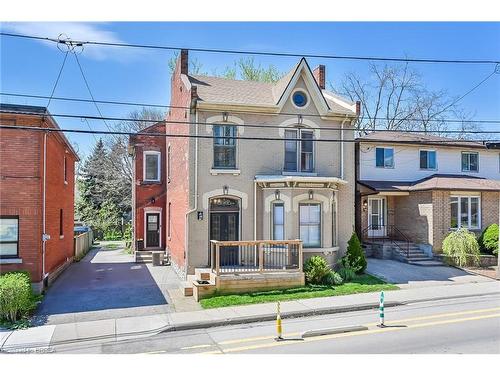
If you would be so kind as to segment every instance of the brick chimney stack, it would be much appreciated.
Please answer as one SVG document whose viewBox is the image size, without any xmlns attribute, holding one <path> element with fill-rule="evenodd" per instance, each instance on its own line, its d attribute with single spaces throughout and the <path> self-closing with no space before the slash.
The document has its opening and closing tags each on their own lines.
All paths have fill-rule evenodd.
<svg viewBox="0 0 500 375">
<path fill-rule="evenodd" d="M 326 77 L 325 69 L 325 65 L 320 65 L 313 70 L 313 75 L 318 85 L 321 89 L 325 89 L 325 75 Z"/>
<path fill-rule="evenodd" d="M 180 55 L 180 73 L 183 74 L 187 75 L 188 73 L 188 50 L 184 49 L 182 49 Z"/>
</svg>

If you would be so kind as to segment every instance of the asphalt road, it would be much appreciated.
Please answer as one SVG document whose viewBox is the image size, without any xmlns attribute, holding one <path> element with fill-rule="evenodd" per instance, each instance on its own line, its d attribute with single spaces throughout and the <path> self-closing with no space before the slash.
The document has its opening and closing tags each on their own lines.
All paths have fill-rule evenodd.
<svg viewBox="0 0 500 375">
<path fill-rule="evenodd" d="M 357 354 L 382 353 L 500 353 L 500 295 L 492 295 L 479 297 L 443 300 L 402 306 L 386 309 L 386 328 L 377 327 L 379 312 L 375 310 L 283 320 L 283 341 L 275 341 L 276 326 L 274 322 L 267 322 L 234 326 L 216 327 L 208 329 L 165 333 L 148 338 L 112 343 L 75 345 L 56 348 L 56 352 L 103 353 L 146 353 L 157 354 L 180 353 L 188 354 L 199 353 L 236 354 L 249 353 L 278 354 L 311 353 L 340 354 L 353 353 Z M 303 331 L 355 325 L 367 326 L 367 330 L 301 338 Z"/>
</svg>

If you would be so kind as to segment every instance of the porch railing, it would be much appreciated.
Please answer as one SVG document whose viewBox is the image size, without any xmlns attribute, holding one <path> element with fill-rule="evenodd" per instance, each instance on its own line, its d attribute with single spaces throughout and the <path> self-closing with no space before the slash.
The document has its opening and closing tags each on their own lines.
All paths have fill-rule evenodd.
<svg viewBox="0 0 500 375">
<path fill-rule="evenodd" d="M 302 271 L 303 265 L 303 249 L 301 240 L 275 241 L 222 241 L 210 240 L 210 255 L 212 271 L 218 275 L 222 274 L 239 273 L 250 273 Z"/>
<path fill-rule="evenodd" d="M 398 252 L 407 257 L 409 257 L 410 253 L 410 245 L 411 241 L 405 234 L 394 225 L 370 225 L 363 230 L 361 235 L 362 239 L 375 240 L 383 242 L 383 243 L 388 242 L 397 248 Z"/>
</svg>

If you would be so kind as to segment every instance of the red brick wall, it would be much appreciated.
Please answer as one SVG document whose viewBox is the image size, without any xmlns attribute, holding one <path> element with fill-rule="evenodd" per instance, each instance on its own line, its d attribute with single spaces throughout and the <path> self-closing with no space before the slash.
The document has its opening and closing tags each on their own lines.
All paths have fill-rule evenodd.
<svg viewBox="0 0 500 375">
<path fill-rule="evenodd" d="M 167 246 L 170 252 L 172 261 L 175 267 L 181 272 L 185 272 L 186 232 L 186 214 L 189 209 L 189 146 L 190 142 L 188 138 L 167 137 L 167 148 L 169 144 L 171 148 L 171 179 L 167 186 L 167 209 L 170 202 L 171 206 L 171 237 L 167 239 Z M 191 100 L 191 89 L 184 84 L 181 73 L 181 65 L 187 67 L 187 55 L 181 54 L 171 80 L 171 106 L 189 107 Z M 166 120 L 175 121 L 190 122 L 190 117 L 189 110 L 177 108 L 171 108 Z M 166 134 L 189 134 L 192 125 L 186 124 L 181 124 L 167 123 Z M 181 64 L 181 57 L 185 56 L 186 60 Z M 167 212 L 167 224 L 169 219 Z"/>
<path fill-rule="evenodd" d="M 156 208 L 161 209 L 161 248 L 165 248 L 166 238 L 166 146 L 166 141 L 164 137 L 133 136 L 130 143 L 134 146 L 134 170 L 135 176 L 134 187 L 134 219 L 135 231 L 134 236 L 136 240 L 139 239 L 145 240 L 146 235 L 144 231 L 144 209 L 151 208 Z M 143 183 L 143 151 L 159 151 L 161 154 L 160 161 L 161 177 L 159 183 Z M 155 133 L 165 133 L 165 125 L 160 123 L 147 128 L 147 131 Z M 154 199 L 154 204 L 151 200 Z"/>
<path fill-rule="evenodd" d="M 42 197 L 43 175 L 43 133 L 39 132 L 1 129 L 0 134 L 0 215 L 19 215 L 19 256 L 22 260 L 22 264 L 1 264 L 1 271 L 20 270 L 28 270 L 31 274 L 33 283 L 42 281 Z M 71 152 L 67 154 L 67 177 L 68 183 L 64 185 L 63 170 L 63 157 L 67 147 L 57 133 L 49 133 L 47 137 L 47 233 L 51 235 L 51 240 L 47 241 L 46 272 L 52 272 L 73 256 L 74 198 L 74 167 L 75 157 Z M 38 116 L 0 114 L 1 123 L 9 123 L 25 126 L 40 126 L 44 123 L 53 126 L 49 120 L 44 121 Z M 64 208 L 64 239 L 59 239 L 59 208 Z"/>
</svg>

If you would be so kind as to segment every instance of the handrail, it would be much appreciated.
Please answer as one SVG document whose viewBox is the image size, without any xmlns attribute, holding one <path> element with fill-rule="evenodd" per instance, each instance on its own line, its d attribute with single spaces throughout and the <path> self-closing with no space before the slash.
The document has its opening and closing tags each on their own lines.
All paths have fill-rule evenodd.
<svg viewBox="0 0 500 375">
<path fill-rule="evenodd" d="M 364 238 L 372 239 L 376 238 L 382 240 L 383 244 L 388 240 L 395 246 L 398 248 L 400 253 L 405 254 L 408 258 L 410 255 L 410 246 L 411 240 L 398 228 L 394 225 L 375 225 L 371 224 L 362 230 L 361 237 Z M 370 235 L 369 230 L 379 230 L 384 228 L 385 236 L 378 236 Z M 397 242 L 398 238 L 394 234 L 395 231 L 405 244 L 404 248 Z"/>
</svg>

